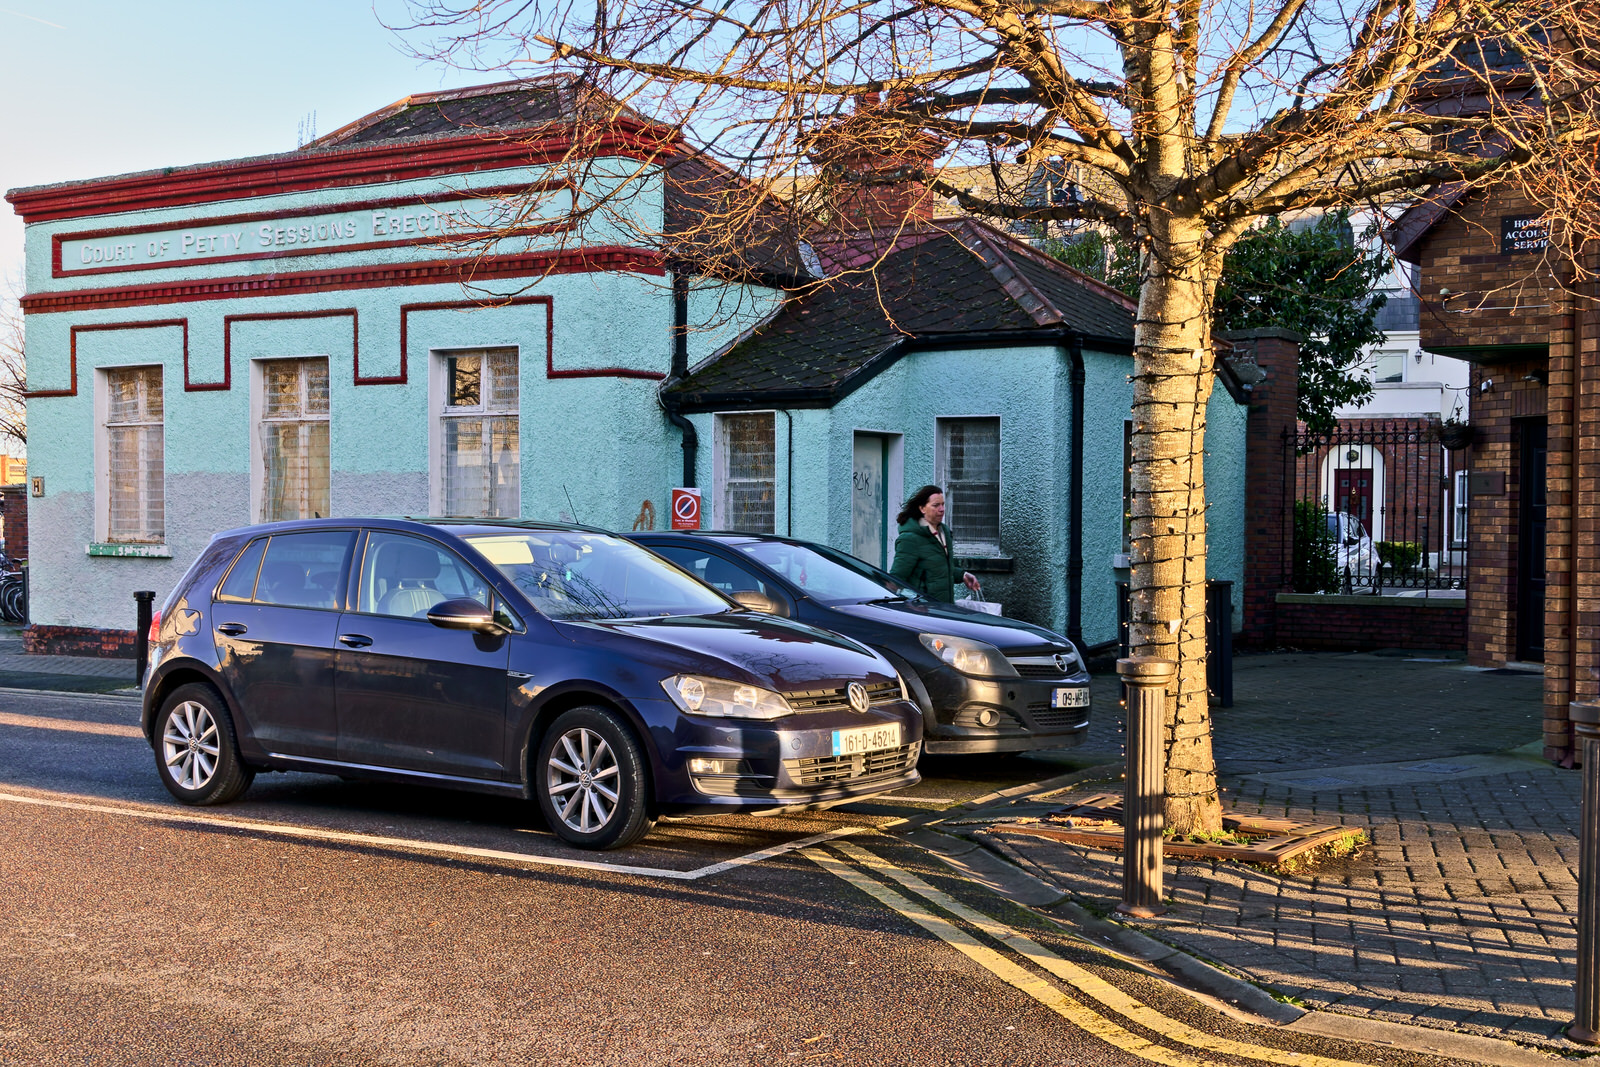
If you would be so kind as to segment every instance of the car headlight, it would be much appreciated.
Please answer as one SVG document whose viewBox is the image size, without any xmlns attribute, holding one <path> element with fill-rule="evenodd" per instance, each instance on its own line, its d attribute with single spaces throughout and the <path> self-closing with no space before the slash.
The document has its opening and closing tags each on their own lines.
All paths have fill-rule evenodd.
<svg viewBox="0 0 1600 1067">
<path fill-rule="evenodd" d="M 986 677 L 1015 677 L 1018 673 L 998 648 L 985 643 L 952 636 L 933 634 L 919 634 L 919 639 L 924 646 L 942 661 L 952 666 L 960 673 Z"/>
<path fill-rule="evenodd" d="M 902 674 L 896 669 L 895 674 L 900 690 L 902 700 L 908 702 L 912 700 L 908 686 Z"/>
<path fill-rule="evenodd" d="M 769 720 L 793 714 L 793 709 L 781 694 L 756 686 L 710 677 L 691 675 L 676 675 L 662 680 L 661 685 L 671 700 L 686 713 L 705 716 Z"/>
</svg>

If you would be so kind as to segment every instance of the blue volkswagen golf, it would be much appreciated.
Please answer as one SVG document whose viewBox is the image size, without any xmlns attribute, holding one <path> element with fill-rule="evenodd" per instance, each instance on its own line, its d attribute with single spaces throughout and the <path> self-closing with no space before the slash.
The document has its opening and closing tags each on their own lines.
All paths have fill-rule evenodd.
<svg viewBox="0 0 1600 1067">
<path fill-rule="evenodd" d="M 260 525 L 218 534 L 166 601 L 152 626 L 151 662 L 145 681 L 143 728 L 165 787 L 185 804 L 216 804 L 235 799 L 261 771 L 309 771 L 534 798 L 553 832 L 579 848 L 617 848 L 640 839 L 660 816 L 819 808 L 916 784 L 923 721 L 893 665 L 852 639 L 748 610 L 641 547 L 601 531 L 564 525 L 488 520 L 328 519 Z"/>
</svg>

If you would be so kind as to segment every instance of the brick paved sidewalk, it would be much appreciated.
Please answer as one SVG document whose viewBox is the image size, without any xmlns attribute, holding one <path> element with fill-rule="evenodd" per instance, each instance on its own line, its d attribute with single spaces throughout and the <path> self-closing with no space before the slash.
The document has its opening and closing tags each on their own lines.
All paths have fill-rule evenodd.
<svg viewBox="0 0 1600 1067">
<path fill-rule="evenodd" d="M 1366 828 L 1375 843 L 1362 853 L 1301 876 L 1277 875 L 1233 863 L 1168 862 L 1170 913 L 1140 929 L 1317 1008 L 1579 1049 L 1560 1037 L 1573 1009 L 1579 774 L 1555 768 L 1533 755 L 1477 758 L 1470 754 L 1538 746 L 1540 679 L 1397 657 L 1288 654 L 1248 658 L 1236 676 L 1236 709 L 1217 709 L 1216 744 L 1229 806 L 1242 811 Z M 978 837 L 1098 910 L 1109 911 L 1121 896 L 1118 854 L 979 829 Z M 1090 745 L 1115 751 L 1119 741 L 1114 678 L 1097 680 L 1097 729 Z"/>
</svg>

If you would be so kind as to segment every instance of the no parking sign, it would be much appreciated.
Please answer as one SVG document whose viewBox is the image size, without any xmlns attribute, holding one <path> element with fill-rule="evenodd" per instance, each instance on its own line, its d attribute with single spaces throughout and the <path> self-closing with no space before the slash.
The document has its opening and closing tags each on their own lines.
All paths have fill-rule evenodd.
<svg viewBox="0 0 1600 1067">
<path fill-rule="evenodd" d="M 692 530 L 700 528 L 701 505 L 701 491 L 695 488 L 672 488 L 671 493 L 671 530 Z"/>
</svg>

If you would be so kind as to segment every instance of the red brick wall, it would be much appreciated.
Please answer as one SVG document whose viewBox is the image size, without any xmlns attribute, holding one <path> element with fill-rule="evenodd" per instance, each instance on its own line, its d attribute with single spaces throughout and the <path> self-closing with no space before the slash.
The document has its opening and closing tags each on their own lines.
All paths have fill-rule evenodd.
<svg viewBox="0 0 1600 1067">
<path fill-rule="evenodd" d="M 1281 643 L 1275 631 L 1277 613 L 1275 596 L 1288 587 L 1292 569 L 1292 525 L 1290 505 L 1293 472 L 1285 457 L 1285 433 L 1293 435 L 1296 425 L 1299 336 L 1283 330 L 1253 330 L 1224 335 L 1235 358 L 1254 362 L 1267 372 L 1265 379 L 1253 386 L 1249 400 L 1247 426 L 1243 615 L 1239 643 L 1267 649 Z"/>
<path fill-rule="evenodd" d="M 4 532 L 6 553 L 15 559 L 22 560 L 28 559 L 28 537 L 27 486 L 23 484 L 0 487 L 0 511 L 4 517 Z"/>
<path fill-rule="evenodd" d="M 1519 511 L 1522 495 L 1516 417 L 1542 416 L 1546 409 L 1545 387 L 1534 381 L 1523 381 L 1525 375 L 1544 372 L 1545 359 L 1541 356 L 1473 368 L 1470 417 L 1475 439 L 1465 460 L 1469 471 L 1503 475 L 1503 491 L 1489 494 L 1480 489 L 1469 497 L 1469 568 L 1468 597 L 1473 609 L 1467 647 L 1469 662 L 1489 668 L 1517 658 Z M 1559 447 L 1552 431 L 1551 452 Z M 1494 383 L 1484 392 L 1481 387 L 1485 381 Z"/>
<path fill-rule="evenodd" d="M 33 625 L 24 629 L 24 651 L 33 654 L 65 655 L 133 659 L 135 634 L 132 630 L 111 630 L 82 627 Z"/>
<path fill-rule="evenodd" d="M 1326 650 L 1360 651 L 1387 648 L 1458 651 L 1465 646 L 1467 611 L 1465 600 L 1357 596 L 1318 596 L 1315 603 L 1277 603 L 1276 635 L 1278 647 Z"/>
<path fill-rule="evenodd" d="M 1465 198 L 1428 233 L 1421 246 L 1421 346 L 1426 349 L 1545 343 L 1552 282 L 1551 272 L 1538 254 L 1500 254 L 1501 217 L 1537 212 L 1524 198 L 1479 193 Z"/>
<path fill-rule="evenodd" d="M 1600 320 L 1591 301 L 1565 296 L 1553 270 L 1569 275 L 1572 267 L 1555 243 L 1547 256 L 1500 253 L 1500 217 L 1530 211 L 1527 202 L 1503 192 L 1466 198 L 1420 242 L 1423 348 L 1453 348 L 1474 362 L 1470 418 L 1476 437 L 1466 461 L 1471 471 L 1503 477 L 1503 491 L 1474 493 L 1470 501 L 1468 658 L 1474 664 L 1493 667 L 1517 656 L 1518 518 L 1523 494 L 1517 420 L 1544 419 L 1547 423 L 1545 602 L 1520 609 L 1543 612 L 1545 677 L 1544 754 L 1552 760 L 1569 760 L 1573 749 L 1567 704 L 1600 697 L 1600 631 L 1593 608 L 1600 600 L 1600 460 Z"/>
<path fill-rule="evenodd" d="M 1586 283 L 1583 297 L 1570 297 L 1554 310 L 1549 327 L 1548 393 L 1545 402 L 1549 438 L 1547 457 L 1544 752 L 1549 759 L 1567 760 L 1575 748 L 1567 709 L 1571 701 L 1591 702 L 1600 697 L 1600 628 L 1596 624 L 1595 606 L 1600 595 L 1600 559 L 1595 551 L 1600 535 L 1600 381 L 1600 316 L 1594 308 L 1594 283 Z"/>
</svg>

